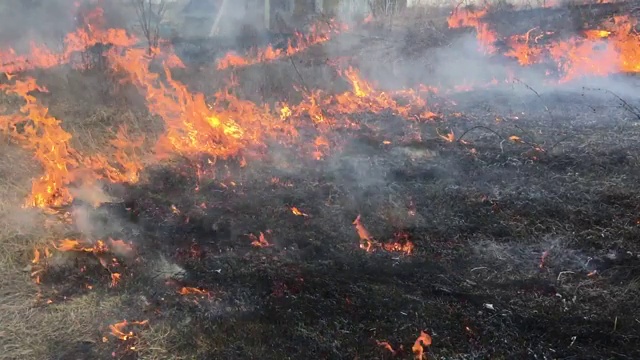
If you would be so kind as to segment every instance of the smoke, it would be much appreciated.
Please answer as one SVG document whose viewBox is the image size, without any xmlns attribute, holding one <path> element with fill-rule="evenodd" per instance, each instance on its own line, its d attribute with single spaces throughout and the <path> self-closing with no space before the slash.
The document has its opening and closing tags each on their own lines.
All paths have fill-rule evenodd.
<svg viewBox="0 0 640 360">
<path fill-rule="evenodd" d="M 74 19 L 74 0 L 53 0 L 49 1 L 27 0 L 5 0 L 0 5 L 0 45 L 5 49 L 9 47 L 13 48 L 17 51 L 24 51 L 32 42 L 54 46 L 61 46 L 61 42 L 65 35 L 75 28 Z"/>
<path fill-rule="evenodd" d="M 82 25 L 82 14 L 99 6 L 103 11 L 103 19 L 106 27 L 119 28 L 127 28 L 135 17 L 135 13 L 130 9 L 126 9 L 121 2 L 113 1 L 98 1 L 56 0 L 3 0 L 0 4 L 0 48 L 5 49 L 11 48 L 20 53 L 27 52 L 32 44 L 43 45 L 56 50 L 63 49 L 65 36 Z"/>
</svg>

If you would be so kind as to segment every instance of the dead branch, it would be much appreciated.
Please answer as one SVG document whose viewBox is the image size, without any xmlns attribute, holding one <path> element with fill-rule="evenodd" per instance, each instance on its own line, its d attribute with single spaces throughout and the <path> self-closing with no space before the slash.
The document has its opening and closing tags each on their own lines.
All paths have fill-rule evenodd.
<svg viewBox="0 0 640 360">
<path fill-rule="evenodd" d="M 136 13 L 143 34 L 147 41 L 148 51 L 149 55 L 153 55 L 154 49 L 158 48 L 160 37 L 160 26 L 163 20 L 166 10 L 166 0 L 133 0 L 135 5 Z"/>
</svg>

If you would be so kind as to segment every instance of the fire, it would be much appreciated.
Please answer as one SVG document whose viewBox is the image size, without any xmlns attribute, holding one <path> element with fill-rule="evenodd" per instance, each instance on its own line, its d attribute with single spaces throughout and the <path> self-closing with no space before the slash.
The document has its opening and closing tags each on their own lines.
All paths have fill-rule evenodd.
<svg viewBox="0 0 640 360">
<path fill-rule="evenodd" d="M 47 89 L 37 84 L 34 78 L 27 78 L 23 80 L 17 80 L 12 84 L 1 84 L 0 90 L 20 96 L 26 102 L 15 115 L 0 115 L 0 129 L 18 142 L 25 148 L 32 151 L 44 170 L 40 178 L 33 181 L 31 193 L 25 205 L 29 207 L 54 208 L 70 203 L 73 198 L 68 188 L 69 184 L 79 179 L 80 164 L 93 173 L 86 179 L 91 181 L 105 177 L 111 181 L 118 182 L 126 181 L 133 182 L 138 181 L 138 172 L 143 168 L 134 149 L 142 145 L 141 141 L 132 141 L 128 136 L 125 128 L 120 128 L 112 144 L 114 148 L 114 160 L 107 160 L 107 156 L 101 155 L 85 158 L 70 146 L 71 134 L 62 128 L 61 121 L 48 114 L 48 108 L 41 105 L 33 94 L 35 92 L 47 92 Z"/>
<path fill-rule="evenodd" d="M 104 242 L 100 240 L 96 241 L 95 245 L 81 244 L 80 241 L 72 239 L 64 239 L 59 241 L 57 245 L 54 244 L 54 248 L 60 251 L 65 251 L 88 252 L 96 254 L 108 252 L 108 249 Z"/>
<path fill-rule="evenodd" d="M 273 245 L 271 244 L 267 241 L 263 232 L 260 232 L 258 237 L 257 237 L 253 234 L 249 234 L 249 238 L 252 240 L 251 245 L 257 247 L 269 247 Z"/>
<path fill-rule="evenodd" d="M 134 326 L 143 326 L 148 325 L 148 320 L 127 322 L 129 321 L 125 320 L 115 324 L 109 325 L 109 328 L 113 336 L 123 341 L 130 340 L 136 337 L 133 331 L 127 331 L 127 328 Z"/>
<path fill-rule="evenodd" d="M 115 287 L 119 282 L 121 278 L 121 274 L 119 273 L 111 273 L 111 280 L 110 287 Z"/>
<path fill-rule="evenodd" d="M 455 141 L 455 135 L 453 131 L 450 131 L 450 132 L 444 135 L 440 134 L 438 134 L 439 137 L 448 142 L 452 142 L 451 143 Z"/>
<path fill-rule="evenodd" d="M 39 46 L 33 43 L 31 45 L 29 54 L 19 55 L 12 48 L 4 52 L 0 52 L 0 72 L 11 73 L 19 72 L 36 68 L 49 68 L 67 63 L 72 62 L 76 53 L 84 51 L 98 44 L 108 45 L 116 47 L 131 47 L 137 43 L 137 39 L 127 34 L 124 29 L 104 29 L 103 9 L 96 8 L 85 15 L 83 19 L 84 25 L 73 32 L 68 34 L 64 39 L 64 49 L 60 52 L 55 52 L 43 46 Z M 76 67 L 84 65 L 80 62 Z"/>
<path fill-rule="evenodd" d="M 497 34 L 489 28 L 488 24 L 484 23 L 481 19 L 488 13 L 488 9 L 473 10 L 466 7 L 464 10 L 454 10 L 447 20 L 449 28 L 453 28 L 472 27 L 476 29 L 476 38 L 486 53 L 492 53 L 496 51 L 494 44 L 498 39 Z"/>
<path fill-rule="evenodd" d="M 66 187 L 73 179 L 71 169 L 77 166 L 77 153 L 68 145 L 72 135 L 62 129 L 59 120 L 49 115 L 47 108 L 40 105 L 31 93 L 37 91 L 46 92 L 45 88 L 37 85 L 34 78 L 29 78 L 24 81 L 17 80 L 13 85 L 0 84 L 0 90 L 23 97 L 25 103 L 17 114 L 0 116 L 0 129 L 15 139 L 26 148 L 34 152 L 34 156 L 40 163 L 44 170 L 44 174 L 32 183 L 32 192 L 25 205 L 41 208 L 61 206 L 71 201 L 71 195 Z"/>
<path fill-rule="evenodd" d="M 144 166 L 139 156 L 139 153 L 144 141 L 143 137 L 132 139 L 126 126 L 120 126 L 117 131 L 115 138 L 109 142 L 113 150 L 111 156 L 106 156 L 101 154 L 97 154 L 84 159 L 83 164 L 86 168 L 94 170 L 94 178 L 104 177 L 111 182 L 116 183 L 120 182 L 133 183 L 138 182 L 140 173 Z"/>
<path fill-rule="evenodd" d="M 286 49 L 278 49 L 270 45 L 263 49 L 255 49 L 245 56 L 241 56 L 231 52 L 226 54 L 218 63 L 217 69 L 221 70 L 232 67 L 242 67 L 249 66 L 254 64 L 268 62 L 285 57 L 291 56 L 303 51 L 310 47 L 327 41 L 337 34 L 348 29 L 346 25 L 337 23 L 334 19 L 327 23 L 318 23 L 311 26 L 309 34 L 306 35 L 296 32 L 293 40 L 289 40 Z"/>
<path fill-rule="evenodd" d="M 291 210 L 294 215 L 299 216 L 308 217 L 309 215 L 301 211 L 296 207 L 292 207 Z"/>
<path fill-rule="evenodd" d="M 40 251 L 38 249 L 34 249 L 34 256 L 31 262 L 33 264 L 38 264 L 40 261 Z"/>
<path fill-rule="evenodd" d="M 215 158 L 226 159 L 232 157 L 240 156 L 243 150 L 263 147 L 263 137 L 286 135 L 295 135 L 295 130 L 292 126 L 282 123 L 278 117 L 274 116 L 268 108 L 259 106 L 249 101 L 238 99 L 227 90 L 219 91 L 216 95 L 216 103 L 210 104 L 202 93 L 191 93 L 185 85 L 173 79 L 170 69 L 165 65 L 164 69 L 166 80 L 162 82 L 157 74 L 149 71 L 150 59 L 143 49 L 130 49 L 122 54 L 111 54 L 110 61 L 114 70 L 125 76 L 125 80 L 131 82 L 145 93 L 149 110 L 165 120 L 166 130 L 155 145 L 156 155 L 161 159 L 175 154 L 189 157 L 201 154 L 208 154 Z"/>
<path fill-rule="evenodd" d="M 487 9 L 476 10 L 476 11 L 466 8 L 462 10 L 456 10 L 448 17 L 447 21 L 449 28 L 473 27 L 477 27 L 480 23 L 480 19 L 486 15 L 488 11 Z"/>
<path fill-rule="evenodd" d="M 184 295 L 207 295 L 210 293 L 207 291 L 192 287 L 182 287 L 178 292 L 179 294 Z"/>
<path fill-rule="evenodd" d="M 389 252 L 401 252 L 410 255 L 414 249 L 414 244 L 409 239 L 408 234 L 400 232 L 395 234 L 395 241 L 390 243 L 380 243 L 374 239 L 362 223 L 360 214 L 352 223 L 355 227 L 360 240 L 360 248 L 368 252 L 372 252 L 377 248 L 381 248 Z"/>
<path fill-rule="evenodd" d="M 361 221 L 361 217 L 362 216 L 358 215 L 352 224 L 355 225 L 356 230 L 358 235 L 360 239 L 360 248 L 365 250 L 368 252 L 372 251 L 373 246 L 375 241 L 370 234 Z"/>
<path fill-rule="evenodd" d="M 511 49 L 504 55 L 516 59 L 520 65 L 526 66 L 551 60 L 557 67 L 561 74 L 561 83 L 570 81 L 585 76 L 604 76 L 619 72 L 640 73 L 640 63 L 638 59 L 640 55 L 640 37 L 634 29 L 637 21 L 627 16 L 614 16 L 611 24 L 606 23 L 602 24 L 600 29 L 585 30 L 581 37 L 574 37 L 554 41 L 545 46 L 539 45 L 536 41 L 545 34 L 540 35 L 531 42 L 531 33 L 534 29 L 523 35 L 516 35 L 506 40 Z"/>
<path fill-rule="evenodd" d="M 427 358 L 424 354 L 424 347 L 430 346 L 432 342 L 431 336 L 427 334 L 422 330 L 420 336 L 416 340 L 412 347 L 412 351 L 416 360 L 422 360 Z"/>
<path fill-rule="evenodd" d="M 531 40 L 530 35 L 536 29 L 531 29 L 523 35 L 515 35 L 508 39 L 507 42 L 511 49 L 504 54 L 506 56 L 516 58 L 521 66 L 527 66 L 538 62 L 542 53 L 542 48 L 529 45 Z"/>
</svg>

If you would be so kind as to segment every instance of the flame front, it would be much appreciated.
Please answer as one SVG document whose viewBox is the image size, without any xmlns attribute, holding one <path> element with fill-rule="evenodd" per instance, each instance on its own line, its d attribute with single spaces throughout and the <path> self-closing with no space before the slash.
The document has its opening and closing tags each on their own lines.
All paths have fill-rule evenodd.
<svg viewBox="0 0 640 360">
<path fill-rule="evenodd" d="M 255 64 L 268 62 L 285 57 L 294 55 L 314 45 L 323 43 L 331 39 L 335 35 L 348 29 L 347 25 L 337 23 L 334 19 L 327 23 L 319 22 L 311 26 L 309 31 L 306 35 L 299 32 L 294 33 L 294 38 L 289 40 L 285 49 L 278 49 L 270 45 L 263 49 L 255 49 L 245 56 L 238 55 L 232 52 L 228 53 L 218 62 L 217 69 L 221 70 L 232 67 L 243 67 Z"/>
</svg>

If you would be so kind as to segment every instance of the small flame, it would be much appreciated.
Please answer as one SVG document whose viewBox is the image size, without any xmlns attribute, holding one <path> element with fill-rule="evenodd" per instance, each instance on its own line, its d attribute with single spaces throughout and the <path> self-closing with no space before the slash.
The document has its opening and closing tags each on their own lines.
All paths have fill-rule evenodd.
<svg viewBox="0 0 640 360">
<path fill-rule="evenodd" d="M 108 248 L 102 240 L 97 240 L 94 246 L 87 244 L 81 244 L 80 241 L 72 239 L 64 239 L 59 241 L 57 245 L 54 244 L 54 248 L 60 251 L 67 252 L 67 251 L 86 252 L 90 252 L 96 254 L 104 253 L 108 252 Z"/>
<path fill-rule="evenodd" d="M 420 336 L 416 340 L 412 347 L 412 351 L 414 355 L 415 360 L 422 360 L 427 358 L 424 354 L 424 348 L 422 347 L 427 347 L 431 345 L 432 341 L 431 336 L 427 334 L 422 330 Z"/>
<path fill-rule="evenodd" d="M 375 241 L 370 234 L 361 221 L 361 215 L 358 215 L 352 224 L 355 225 L 356 231 L 359 237 L 360 241 L 360 248 L 365 250 L 368 252 L 372 251 L 373 246 Z"/>
<path fill-rule="evenodd" d="M 271 244 L 267 241 L 263 232 L 259 232 L 259 237 L 257 237 L 253 234 L 249 234 L 249 238 L 252 240 L 251 245 L 257 247 L 269 247 L 273 245 Z"/>
<path fill-rule="evenodd" d="M 294 215 L 299 216 L 308 217 L 309 215 L 301 211 L 296 207 L 292 207 L 291 210 Z"/>
<path fill-rule="evenodd" d="M 207 295 L 210 293 L 207 291 L 192 287 L 182 287 L 178 292 L 179 294 L 184 295 Z"/>
<path fill-rule="evenodd" d="M 111 280 L 110 287 L 115 287 L 119 282 L 121 278 L 121 274 L 119 273 L 111 273 Z"/>
<path fill-rule="evenodd" d="M 123 321 L 115 324 L 109 325 L 110 330 L 112 335 L 121 340 L 126 341 L 135 338 L 135 335 L 133 331 L 126 331 L 129 326 L 143 326 L 148 324 L 148 320 L 128 322 L 127 319 Z"/>
<path fill-rule="evenodd" d="M 373 252 L 376 248 L 380 248 L 390 252 L 401 252 L 410 255 L 414 249 L 414 244 L 409 239 L 409 235 L 402 232 L 396 233 L 394 236 L 394 241 L 390 243 L 380 243 L 374 239 L 362 223 L 360 214 L 358 215 L 352 224 L 355 225 L 356 231 L 360 240 L 360 248 L 368 252 Z"/>
<path fill-rule="evenodd" d="M 451 131 L 447 134 L 443 135 L 439 133 L 438 132 L 438 136 L 448 142 L 449 142 L 453 143 L 455 140 L 455 135 L 453 131 Z"/>
</svg>

